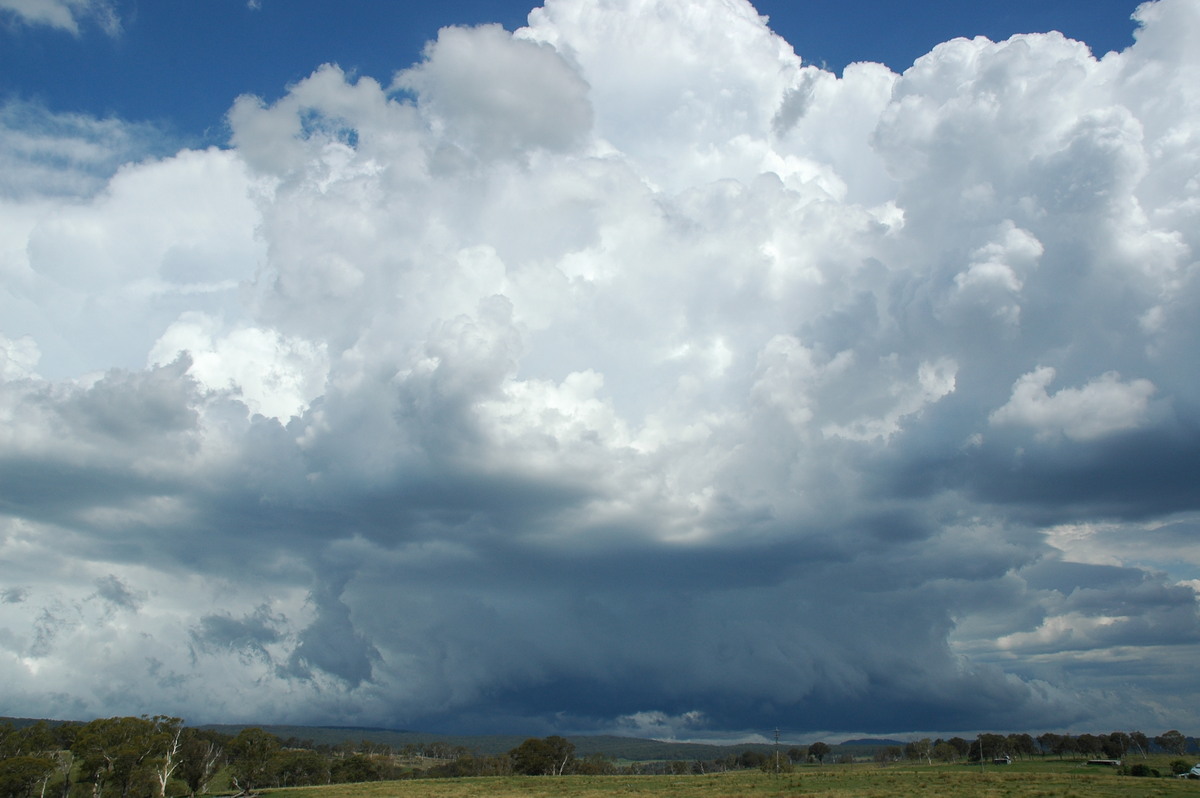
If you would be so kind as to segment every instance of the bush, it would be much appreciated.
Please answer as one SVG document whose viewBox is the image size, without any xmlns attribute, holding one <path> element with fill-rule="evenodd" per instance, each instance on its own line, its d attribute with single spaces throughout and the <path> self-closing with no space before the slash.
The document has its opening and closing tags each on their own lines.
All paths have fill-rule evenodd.
<svg viewBox="0 0 1200 798">
<path fill-rule="evenodd" d="M 1186 761 L 1182 759 L 1175 759 L 1170 764 L 1171 772 L 1175 775 L 1179 775 L 1187 772 L 1191 769 L 1191 765 Z"/>
<path fill-rule="evenodd" d="M 780 754 L 777 758 L 774 756 L 768 757 L 760 766 L 760 770 L 766 773 L 789 773 L 794 772 L 795 768 L 794 764 L 784 755 Z"/>
<path fill-rule="evenodd" d="M 1139 763 L 1129 767 L 1128 775 L 1135 777 L 1156 777 L 1160 776 L 1159 770 L 1150 768 L 1147 764 Z"/>
</svg>

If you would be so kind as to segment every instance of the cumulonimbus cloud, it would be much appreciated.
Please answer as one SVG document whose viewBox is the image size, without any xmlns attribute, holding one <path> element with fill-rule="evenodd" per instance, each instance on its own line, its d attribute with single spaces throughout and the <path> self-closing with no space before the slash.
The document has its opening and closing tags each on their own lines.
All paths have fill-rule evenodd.
<svg viewBox="0 0 1200 798">
<path fill-rule="evenodd" d="M 393 76 L 352 76 L 325 64 L 274 101 L 235 99 L 230 146 L 131 163 L 74 201 L 24 188 L 4 201 L 0 319 L 0 570 L 16 598 L 0 605 L 9 712 L 42 716 L 171 711 L 197 720 L 312 721 L 470 730 L 741 730 L 773 727 L 866 730 L 1187 725 L 1158 699 L 1196 647 L 1195 552 L 1169 572 L 1159 565 L 1195 513 L 1197 245 L 1195 161 L 1200 3 L 1170 0 L 1140 6 L 1137 44 L 1103 59 L 1056 33 L 945 42 L 899 76 L 879 65 L 851 65 L 840 77 L 805 64 L 745 2 L 549 2 L 514 34 L 493 26 L 443 29 L 420 63 Z M 1137 645 L 1171 653 L 1140 688 L 1103 699 Z M 1082 557 L 1062 529 L 1109 523 Z"/>
</svg>

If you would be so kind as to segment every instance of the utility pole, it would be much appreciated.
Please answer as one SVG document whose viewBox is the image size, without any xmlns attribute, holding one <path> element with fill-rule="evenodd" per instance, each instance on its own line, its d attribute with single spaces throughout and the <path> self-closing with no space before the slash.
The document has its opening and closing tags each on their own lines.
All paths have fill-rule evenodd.
<svg viewBox="0 0 1200 798">
<path fill-rule="evenodd" d="M 780 773 L 781 767 L 779 751 L 780 737 L 780 730 L 777 726 L 774 731 L 774 745 L 775 749 L 774 753 L 775 757 L 775 773 L 778 777 Z"/>
</svg>

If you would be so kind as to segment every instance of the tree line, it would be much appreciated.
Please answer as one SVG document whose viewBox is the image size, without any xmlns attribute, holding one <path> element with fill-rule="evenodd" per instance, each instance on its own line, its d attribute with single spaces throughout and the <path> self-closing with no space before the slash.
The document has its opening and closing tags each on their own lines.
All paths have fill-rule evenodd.
<svg viewBox="0 0 1200 798">
<path fill-rule="evenodd" d="M 185 726 L 180 718 L 166 716 L 101 718 L 87 723 L 52 724 L 42 721 L 18 729 L 10 723 L 0 724 L 0 798 L 193 798 L 208 791 L 219 775 L 236 793 L 249 795 L 260 787 L 309 785 L 394 778 L 399 773 L 387 767 L 392 758 L 326 746 L 326 750 L 288 746 L 277 737 L 257 728 L 247 728 L 235 735 Z"/>
<path fill-rule="evenodd" d="M 411 744 L 399 749 L 366 740 L 329 745 L 296 738 L 282 739 L 259 728 L 246 728 L 233 735 L 184 725 L 180 718 L 166 716 L 101 718 L 90 722 L 53 724 L 43 721 L 19 728 L 10 723 L 0 723 L 0 798 L 192 798 L 208 792 L 219 781 L 222 790 L 248 796 L 263 788 L 429 777 L 517 775 L 709 773 L 752 768 L 780 772 L 807 762 L 823 763 L 834 759 L 835 747 L 821 741 L 774 751 L 750 750 L 706 760 L 618 764 L 617 759 L 600 754 L 577 757 L 574 743 L 563 737 L 530 738 L 503 754 L 485 755 L 445 743 Z M 1046 756 L 1124 759 L 1133 754 L 1145 758 L 1153 749 L 1183 756 L 1193 741 L 1175 729 L 1152 738 L 1140 732 L 1078 735 L 980 734 L 976 738 L 920 739 L 901 746 L 881 746 L 873 753 L 876 761 L 974 762 L 1001 757 L 1024 758 Z M 854 756 L 842 751 L 836 761 L 852 761 Z"/>
<path fill-rule="evenodd" d="M 1004 735 L 991 733 L 982 733 L 972 742 L 959 737 L 931 740 L 927 738 L 887 750 L 884 755 L 915 760 L 951 762 L 963 760 L 978 762 L 982 759 L 1006 758 L 1021 759 L 1051 755 L 1061 758 L 1074 757 L 1124 760 L 1132 754 L 1146 759 L 1153 747 L 1169 754 L 1184 755 L 1189 747 L 1189 739 L 1176 729 L 1151 738 L 1141 732 L 1113 732 L 1101 735 L 1086 733 L 1074 736 L 1047 732 L 1036 737 L 1026 733 Z"/>
</svg>

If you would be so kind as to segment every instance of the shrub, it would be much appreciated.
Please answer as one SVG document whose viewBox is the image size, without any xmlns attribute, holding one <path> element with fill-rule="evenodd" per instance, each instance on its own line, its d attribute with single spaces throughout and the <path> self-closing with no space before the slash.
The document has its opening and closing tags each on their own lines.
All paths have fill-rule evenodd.
<svg viewBox="0 0 1200 798">
<path fill-rule="evenodd" d="M 780 753 L 779 757 L 773 756 L 769 757 L 760 765 L 760 769 L 766 773 L 794 773 L 795 767 L 791 760 Z"/>
</svg>

